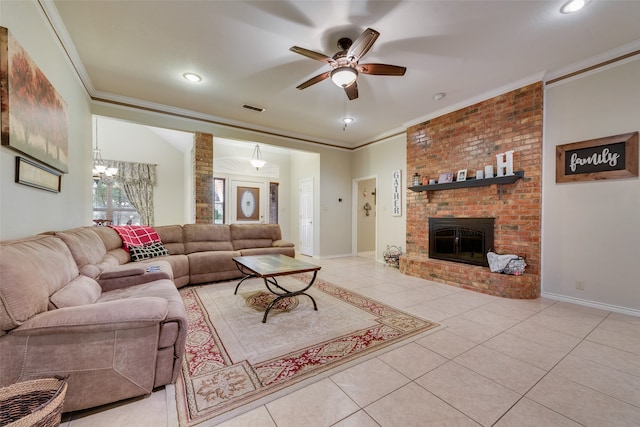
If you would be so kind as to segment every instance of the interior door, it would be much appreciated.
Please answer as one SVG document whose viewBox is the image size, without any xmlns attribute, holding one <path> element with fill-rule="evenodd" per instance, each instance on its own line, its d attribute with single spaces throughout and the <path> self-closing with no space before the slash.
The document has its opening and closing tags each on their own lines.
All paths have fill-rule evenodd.
<svg viewBox="0 0 640 427">
<path fill-rule="evenodd" d="M 313 256 L 314 237 L 313 222 L 313 179 L 308 179 L 300 181 L 300 230 L 299 234 L 300 238 L 300 245 L 299 250 L 302 255 Z"/>
<path fill-rule="evenodd" d="M 230 207 L 230 223 L 265 223 L 265 215 L 267 203 L 266 194 L 266 186 L 264 182 L 256 181 L 239 181 L 235 180 L 231 182 Z"/>
</svg>

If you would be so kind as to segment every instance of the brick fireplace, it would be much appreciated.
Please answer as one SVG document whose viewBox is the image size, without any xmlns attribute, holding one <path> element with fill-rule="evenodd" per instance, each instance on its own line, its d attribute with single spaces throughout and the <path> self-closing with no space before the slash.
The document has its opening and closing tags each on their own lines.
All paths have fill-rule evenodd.
<svg viewBox="0 0 640 427">
<path fill-rule="evenodd" d="M 514 170 L 524 171 L 524 177 L 513 183 L 422 192 L 407 191 L 407 230 L 406 253 L 400 260 L 400 268 L 403 273 L 493 295 L 514 298 L 537 298 L 540 294 L 541 178 L 542 149 L 543 84 L 538 82 L 414 126 L 407 130 L 407 180 L 415 173 L 437 180 L 441 173 L 467 169 L 469 177 L 475 176 L 475 171 L 490 165 L 496 166 L 496 155 L 513 149 Z M 514 253 L 525 257 L 528 266 L 523 276 L 511 276 L 492 273 L 484 266 L 455 263 L 445 260 L 429 258 L 428 218 L 495 218 L 494 250 L 499 253 Z"/>
</svg>

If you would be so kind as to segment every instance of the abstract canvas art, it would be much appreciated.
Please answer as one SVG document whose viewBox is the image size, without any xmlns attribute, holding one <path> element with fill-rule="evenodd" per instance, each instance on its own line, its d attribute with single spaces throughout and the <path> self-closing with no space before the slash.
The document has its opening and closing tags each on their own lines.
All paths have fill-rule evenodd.
<svg viewBox="0 0 640 427">
<path fill-rule="evenodd" d="M 68 130 L 67 105 L 48 79 L 17 41 L 6 28 L 0 26 L 0 87 L 1 111 L 0 115 L 2 144 L 9 147 L 64 173 L 68 173 Z"/>
</svg>

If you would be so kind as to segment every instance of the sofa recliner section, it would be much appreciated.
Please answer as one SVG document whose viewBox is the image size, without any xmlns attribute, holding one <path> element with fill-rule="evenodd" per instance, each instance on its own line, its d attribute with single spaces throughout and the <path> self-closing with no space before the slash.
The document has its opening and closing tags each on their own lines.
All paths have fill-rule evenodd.
<svg viewBox="0 0 640 427">
<path fill-rule="evenodd" d="M 187 319 L 183 304 L 173 282 L 166 279 L 104 292 L 95 280 L 81 273 L 69 248 L 59 237 L 44 235 L 20 240 L 0 242 L 0 356 L 3 367 L 0 373 L 0 384 L 4 386 L 17 382 L 56 375 L 68 375 L 68 390 L 64 407 L 65 412 L 82 409 L 149 393 L 159 384 L 157 372 L 162 372 L 164 377 L 174 381 L 179 373 L 179 364 L 175 362 L 182 359 L 186 337 Z M 158 358 L 159 353 L 167 353 L 168 348 L 172 358 Z"/>
<path fill-rule="evenodd" d="M 295 257 L 294 244 L 282 240 L 279 225 L 233 225 L 190 224 L 155 227 L 169 255 L 133 263 L 116 231 L 108 227 L 82 227 L 15 240 L 0 242 L 0 359 L 2 363 L 0 387 L 21 381 L 58 375 L 69 375 L 64 412 L 83 409 L 149 393 L 155 388 L 175 381 L 180 372 L 186 340 L 187 315 L 177 287 L 237 278 L 243 276 L 231 258 L 235 256 L 263 253 L 279 253 Z"/>
</svg>

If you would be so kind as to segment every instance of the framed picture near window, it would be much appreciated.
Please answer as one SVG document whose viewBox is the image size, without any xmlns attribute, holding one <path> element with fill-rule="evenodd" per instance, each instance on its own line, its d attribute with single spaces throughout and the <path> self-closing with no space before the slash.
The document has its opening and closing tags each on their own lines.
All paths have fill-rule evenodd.
<svg viewBox="0 0 640 427">
<path fill-rule="evenodd" d="M 58 193 L 61 191 L 61 173 L 25 158 L 21 157 L 16 157 L 16 165 L 15 182 L 25 185 L 48 191 Z"/>
<path fill-rule="evenodd" d="M 237 186 L 237 194 L 236 201 L 237 199 L 236 219 L 238 222 L 245 221 L 258 221 L 260 209 L 259 203 L 260 199 L 260 189 L 257 187 L 243 187 Z"/>
</svg>

